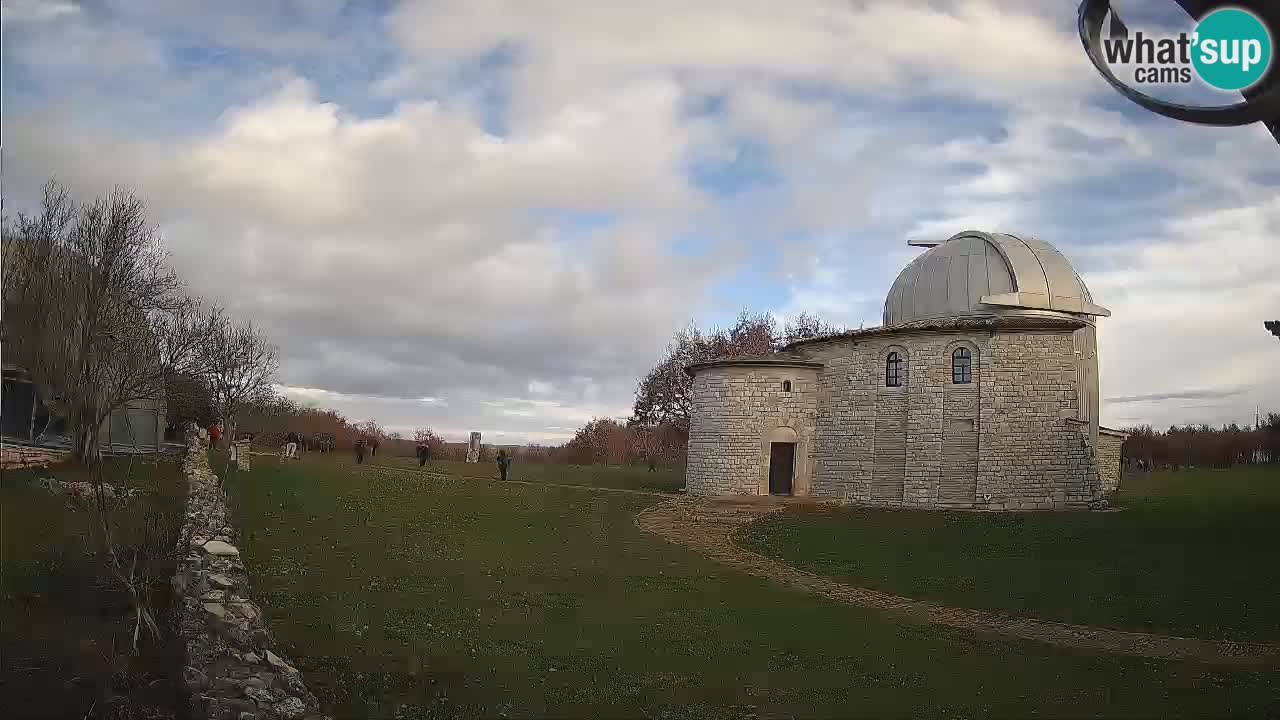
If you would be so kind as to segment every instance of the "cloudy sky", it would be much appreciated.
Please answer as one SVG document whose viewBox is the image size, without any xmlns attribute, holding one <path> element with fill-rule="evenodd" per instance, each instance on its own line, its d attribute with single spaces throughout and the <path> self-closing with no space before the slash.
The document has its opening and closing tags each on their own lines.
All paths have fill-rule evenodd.
<svg viewBox="0 0 1280 720">
<path fill-rule="evenodd" d="M 3 0 L 4 200 L 7 212 L 29 208 L 42 182 L 54 176 L 85 198 L 122 182 L 144 195 L 176 265 L 195 290 L 260 323 L 282 350 L 281 382 L 293 396 L 406 431 L 426 423 L 454 439 L 479 429 L 488 441 L 558 442 L 593 415 L 626 416 L 635 384 L 676 328 L 694 318 L 703 326 L 727 322 L 743 306 L 784 316 L 805 309 L 853 326 L 879 324 L 883 298 L 898 271 L 917 253 L 905 240 L 985 228 L 1034 235 L 1054 243 L 1075 263 L 1096 299 L 1114 313 L 1100 327 L 1104 423 L 1251 422 L 1255 405 L 1280 411 L 1280 344 L 1261 324 L 1280 315 L 1280 149 L 1261 127 L 1218 129 L 1181 125 L 1127 105 L 1095 74 L 1074 35 L 1074 3 L 1066 0 L 722 0 L 623 2 L 440 0 L 419 2 L 116 0 L 86 2 Z M 1170 0 L 1118 3 L 1126 13 L 1170 23 Z"/>
</svg>

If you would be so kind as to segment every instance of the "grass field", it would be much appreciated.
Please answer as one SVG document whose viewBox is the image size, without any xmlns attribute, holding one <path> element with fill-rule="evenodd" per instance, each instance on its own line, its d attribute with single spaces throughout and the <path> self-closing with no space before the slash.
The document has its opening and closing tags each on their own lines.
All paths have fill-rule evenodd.
<svg viewBox="0 0 1280 720">
<path fill-rule="evenodd" d="M 274 629 L 321 699 L 340 717 L 536 716 L 767 717 L 931 716 L 1252 715 L 1280 712 L 1280 673 L 1215 671 L 1200 666 L 1078 654 L 1027 643 L 988 639 L 898 621 L 731 572 L 682 547 L 649 536 L 634 525 L 635 513 L 659 499 L 648 496 L 433 475 L 306 459 L 286 465 L 264 461 L 229 480 L 245 535 L 242 547 Z"/>
<path fill-rule="evenodd" d="M 181 648 L 170 638 L 159 644 L 143 641 L 141 653 L 113 677 L 99 671 L 81 655 L 81 642 L 91 640 L 104 652 L 127 646 L 132 628 L 129 602 L 124 590 L 113 582 L 98 555 L 102 548 L 94 514 L 69 507 L 66 499 L 26 485 L 33 478 L 52 476 L 64 481 L 87 481 L 85 470 L 70 465 L 46 470 L 5 470 L 0 485 L 0 707 L 4 718 L 82 718 L 94 704 L 103 709 L 103 685 L 114 684 L 114 692 L 128 697 L 134 717 L 151 717 L 157 708 L 174 709 L 175 696 L 169 685 L 150 686 L 153 681 L 173 676 L 181 664 Z M 123 554 L 133 543 L 157 543 L 169 548 L 177 539 L 185 498 L 185 486 L 176 457 L 163 462 L 119 458 L 108 460 L 108 478 L 118 483 L 127 476 L 131 485 L 149 493 L 131 500 L 128 508 L 115 517 L 124 531 L 119 546 Z M 156 596 L 157 610 L 167 609 L 167 581 L 161 579 Z"/>
<path fill-rule="evenodd" d="M 808 570 L 857 585 L 950 604 L 1123 629 L 1217 639 L 1280 639 L 1280 469 L 1274 466 L 1245 466 L 1226 471 L 1202 470 L 1127 476 L 1115 502 L 1123 512 L 986 514 L 846 509 L 822 512 L 798 511 L 777 515 L 742 531 L 739 543 Z"/>
<path fill-rule="evenodd" d="M 515 480 L 626 489 L 647 490 L 658 492 L 675 492 L 684 486 L 684 467 L 660 467 L 652 473 L 643 465 L 604 466 L 600 465 L 583 466 L 516 462 L 509 468 L 509 478 Z M 432 460 L 426 468 L 431 471 L 443 472 L 460 477 L 496 479 L 499 473 L 494 462 L 470 463 L 459 461 Z M 369 464 L 418 469 L 417 459 L 409 457 L 379 456 L 368 459 Z"/>
</svg>

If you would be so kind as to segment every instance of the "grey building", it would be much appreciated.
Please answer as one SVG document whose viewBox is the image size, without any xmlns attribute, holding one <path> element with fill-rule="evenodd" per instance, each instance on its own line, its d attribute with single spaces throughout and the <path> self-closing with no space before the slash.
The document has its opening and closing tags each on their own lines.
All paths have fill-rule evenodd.
<svg viewBox="0 0 1280 720">
<path fill-rule="evenodd" d="M 0 432 L 6 440 L 36 443 L 43 431 L 47 440 L 65 433 L 65 422 L 56 416 L 52 418 L 29 374 L 23 368 L 7 363 L 3 368 L 0 386 Z M 166 404 L 163 398 L 132 401 L 104 420 L 99 433 L 101 446 L 105 448 L 126 447 L 149 452 L 163 448 L 166 425 Z"/>
<path fill-rule="evenodd" d="M 883 326 L 797 342 L 770 356 L 721 360 L 689 366 L 694 388 L 686 484 L 687 493 L 700 495 L 809 495 L 891 506 L 1014 509 L 1088 507 L 1117 485 L 1121 434 L 1099 429 L 1096 321 L 1110 312 L 1097 304 L 1067 259 L 1047 242 L 1005 234 L 967 231 L 940 243 L 916 244 L 930 248 L 901 272 L 885 298 Z"/>
</svg>

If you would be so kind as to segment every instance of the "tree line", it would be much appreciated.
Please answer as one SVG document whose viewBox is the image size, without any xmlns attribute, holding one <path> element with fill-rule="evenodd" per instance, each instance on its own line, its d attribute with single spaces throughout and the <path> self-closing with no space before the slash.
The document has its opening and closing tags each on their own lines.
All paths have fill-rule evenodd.
<svg viewBox="0 0 1280 720">
<path fill-rule="evenodd" d="M 1125 461 L 1143 460 L 1158 468 L 1201 467 L 1227 467 L 1240 464 L 1280 463 L 1280 413 L 1269 413 L 1260 419 L 1257 427 L 1241 426 L 1233 423 L 1217 428 L 1206 425 L 1172 426 L 1166 431 L 1155 430 L 1149 425 L 1127 428 L 1128 435 L 1121 450 Z"/>
</svg>

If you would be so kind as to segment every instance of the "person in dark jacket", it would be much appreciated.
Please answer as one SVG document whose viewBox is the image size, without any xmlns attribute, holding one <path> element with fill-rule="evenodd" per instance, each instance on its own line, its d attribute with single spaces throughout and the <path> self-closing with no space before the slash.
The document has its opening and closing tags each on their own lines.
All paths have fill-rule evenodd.
<svg viewBox="0 0 1280 720">
<path fill-rule="evenodd" d="M 506 481 L 508 474 L 508 470 L 511 463 L 511 457 L 505 449 L 500 449 L 497 454 L 496 461 L 501 476 L 501 480 Z"/>
<path fill-rule="evenodd" d="M 430 460 L 430 447 L 424 443 L 417 446 L 416 451 L 420 467 L 424 466 Z"/>
<path fill-rule="evenodd" d="M 365 449 L 365 440 L 362 438 L 357 440 L 354 450 L 355 450 L 355 456 L 357 464 L 362 464 L 364 459 Z"/>
</svg>

